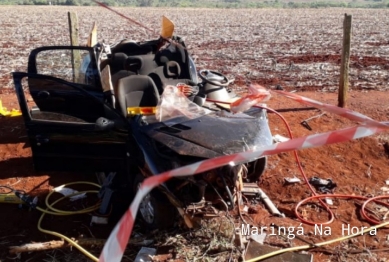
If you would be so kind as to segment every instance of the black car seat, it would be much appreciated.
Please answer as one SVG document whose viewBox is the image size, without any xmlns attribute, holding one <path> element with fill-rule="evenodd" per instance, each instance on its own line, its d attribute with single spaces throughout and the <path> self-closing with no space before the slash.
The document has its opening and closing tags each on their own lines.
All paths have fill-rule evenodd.
<svg viewBox="0 0 389 262">
<path fill-rule="evenodd" d="M 119 71 L 123 70 L 124 68 L 125 63 L 127 59 L 128 58 L 126 54 L 122 53 L 113 53 L 108 59 L 108 61 L 107 61 L 110 66 L 111 74 L 112 76 Z"/>
<path fill-rule="evenodd" d="M 170 61 L 174 61 L 177 62 L 181 69 L 180 74 L 178 78 L 185 79 L 186 79 L 190 78 L 189 67 L 188 55 L 186 50 L 183 46 L 171 44 L 167 48 L 162 50 L 157 53 L 156 52 L 155 59 L 156 63 L 160 66 L 163 66 L 166 62 Z"/>
<path fill-rule="evenodd" d="M 112 83 L 114 91 L 114 94 L 118 95 L 118 81 L 122 78 L 133 75 L 139 74 L 139 71 L 143 64 L 143 62 L 141 58 L 126 57 L 126 58 L 123 62 L 123 64 L 121 70 L 115 72 L 112 76 Z"/>
<path fill-rule="evenodd" d="M 147 75 L 156 69 L 158 66 L 154 60 L 155 55 L 151 54 L 147 54 L 145 55 L 140 55 L 132 56 L 128 56 L 128 59 L 139 60 L 141 60 L 141 66 L 138 70 L 138 74 L 143 75 Z"/>
<path fill-rule="evenodd" d="M 118 85 L 118 101 L 121 109 L 124 116 L 128 115 L 127 107 L 154 107 L 158 104 L 160 97 L 157 89 L 153 81 L 150 77 L 146 76 L 138 75 L 134 75 L 126 77 L 120 79 Z"/>
<path fill-rule="evenodd" d="M 151 73 L 149 75 L 153 80 L 160 94 L 161 93 L 162 93 L 165 86 L 170 84 L 171 85 L 175 85 L 180 82 L 184 82 L 184 80 L 182 80 L 178 79 L 181 72 L 181 69 L 178 63 L 174 61 L 169 61 L 164 64 L 164 65 L 157 68 Z"/>
<path fill-rule="evenodd" d="M 141 74 L 140 73 L 141 68 L 143 68 L 144 62 L 142 57 L 140 56 L 129 56 L 126 60 L 124 65 L 124 69 L 128 71 L 131 71 L 137 74 Z"/>
</svg>

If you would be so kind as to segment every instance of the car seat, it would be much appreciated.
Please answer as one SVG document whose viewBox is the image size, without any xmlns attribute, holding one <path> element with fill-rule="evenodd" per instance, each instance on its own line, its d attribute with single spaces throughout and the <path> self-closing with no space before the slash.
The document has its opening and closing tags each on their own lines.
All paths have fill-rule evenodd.
<svg viewBox="0 0 389 262">
<path fill-rule="evenodd" d="M 154 55 L 152 54 L 149 54 L 145 55 L 140 55 L 128 56 L 128 59 L 139 60 L 141 61 L 141 67 L 139 68 L 137 73 L 141 75 L 147 75 L 156 69 L 158 66 L 154 60 Z"/>
<path fill-rule="evenodd" d="M 157 89 L 153 81 L 149 76 L 136 75 L 132 75 L 120 79 L 118 85 L 118 99 L 119 105 L 124 116 L 128 116 L 127 107 L 155 107 L 159 103 L 160 97 Z"/>
<path fill-rule="evenodd" d="M 178 63 L 174 61 L 167 61 L 164 65 L 157 68 L 151 73 L 149 75 L 153 80 L 160 94 L 162 93 L 165 86 L 168 85 L 175 85 L 178 83 L 185 83 L 185 79 L 178 79 L 181 72 L 181 69 Z"/>
<path fill-rule="evenodd" d="M 177 62 L 180 67 L 181 70 L 179 75 L 178 78 L 185 79 L 191 78 L 190 77 L 188 59 L 188 55 L 186 50 L 183 46 L 179 45 L 175 45 L 171 44 L 167 48 L 162 50 L 155 54 L 155 62 L 156 62 L 158 66 L 162 66 L 168 62 L 171 61 Z"/>
<path fill-rule="evenodd" d="M 139 71 L 142 66 L 143 62 L 141 58 L 139 57 L 135 58 L 131 57 L 126 57 L 122 62 L 122 64 L 120 70 L 116 70 L 112 76 L 112 82 L 115 94 L 117 94 L 118 86 L 118 82 L 121 78 L 133 75 L 139 74 Z M 111 74 L 113 71 L 114 70 L 111 70 Z"/>
</svg>

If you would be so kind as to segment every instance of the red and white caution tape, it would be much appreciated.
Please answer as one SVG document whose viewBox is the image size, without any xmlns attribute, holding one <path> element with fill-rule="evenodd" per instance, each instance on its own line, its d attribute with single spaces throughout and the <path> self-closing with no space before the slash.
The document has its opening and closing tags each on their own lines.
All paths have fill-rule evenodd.
<svg viewBox="0 0 389 262">
<path fill-rule="evenodd" d="M 99 258 L 99 262 L 120 262 L 130 237 L 140 202 L 153 188 L 173 177 L 193 175 L 230 164 L 231 163 L 237 164 L 250 161 L 266 155 L 271 155 L 294 150 L 317 147 L 324 145 L 348 141 L 372 135 L 389 129 L 389 122 L 378 122 L 364 115 L 348 109 L 339 108 L 331 105 L 321 103 L 295 94 L 277 91 L 277 93 L 284 95 L 302 103 L 308 104 L 339 115 L 354 121 L 362 122 L 364 124 L 356 126 L 334 131 L 297 138 L 284 142 L 263 147 L 256 151 L 248 151 L 231 155 L 223 156 L 206 160 L 165 172 L 159 175 L 147 178 L 142 184 L 133 201 L 130 207 L 115 227 L 108 239 Z"/>
<path fill-rule="evenodd" d="M 271 96 L 269 91 L 267 90 L 262 86 L 255 84 L 253 84 L 248 87 L 249 93 L 249 94 L 231 103 L 230 108 L 231 112 L 236 113 L 244 112 L 253 106 L 259 103 L 264 102 L 270 99 Z"/>
<path fill-rule="evenodd" d="M 272 92 L 285 96 L 294 100 L 300 103 L 318 108 L 325 110 L 325 111 L 339 115 L 348 119 L 354 121 L 371 126 L 375 126 L 379 127 L 386 128 L 386 125 L 381 123 L 362 114 L 352 110 L 345 108 L 341 108 L 334 105 L 327 104 L 316 101 L 296 94 L 283 91 L 276 91 L 272 91 Z"/>
</svg>

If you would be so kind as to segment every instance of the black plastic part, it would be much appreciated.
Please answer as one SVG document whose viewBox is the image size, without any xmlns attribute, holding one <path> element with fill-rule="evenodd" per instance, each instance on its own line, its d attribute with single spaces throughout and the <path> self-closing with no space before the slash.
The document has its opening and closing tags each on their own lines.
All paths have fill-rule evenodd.
<svg viewBox="0 0 389 262">
<path fill-rule="evenodd" d="M 307 121 L 301 121 L 303 122 L 299 123 L 307 129 L 311 131 L 312 131 L 312 129 L 310 125 L 309 125 Z"/>
<path fill-rule="evenodd" d="M 36 207 L 36 203 L 35 198 L 32 197 L 28 195 L 23 193 L 20 191 L 16 191 L 13 193 L 25 203 L 22 203 L 30 208 L 35 209 Z"/>
<path fill-rule="evenodd" d="M 116 174 L 117 173 L 111 172 L 106 178 L 99 192 L 98 197 L 103 200 L 99 209 L 99 213 L 104 215 L 107 214 L 108 214 L 109 210 L 110 205 L 111 207 L 112 198 L 114 191 L 111 187 L 113 183 L 113 180 Z"/>
<path fill-rule="evenodd" d="M 267 157 L 262 157 L 252 162 L 248 163 L 248 167 L 247 182 L 258 182 L 260 178 L 263 174 L 265 171 L 267 163 Z"/>
<path fill-rule="evenodd" d="M 115 122 L 106 118 L 102 117 L 99 117 L 96 121 L 96 130 L 105 131 L 110 130 L 115 126 Z"/>
</svg>

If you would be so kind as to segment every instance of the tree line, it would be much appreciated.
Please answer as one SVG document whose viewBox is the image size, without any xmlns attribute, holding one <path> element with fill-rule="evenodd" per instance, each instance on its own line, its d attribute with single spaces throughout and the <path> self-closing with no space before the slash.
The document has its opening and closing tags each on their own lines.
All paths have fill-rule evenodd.
<svg viewBox="0 0 389 262">
<path fill-rule="evenodd" d="M 317 8 L 338 7 L 361 8 L 389 8 L 389 0 L 366 0 L 362 1 L 352 0 L 341 0 L 337 1 L 333 0 L 325 1 L 313 1 L 305 2 L 289 0 L 219 0 L 99 0 L 102 2 L 110 6 L 123 6 L 146 7 L 199 7 L 222 8 Z M 95 5 L 94 1 L 88 0 L 0 0 L 0 5 L 62 5 L 85 6 Z"/>
</svg>

